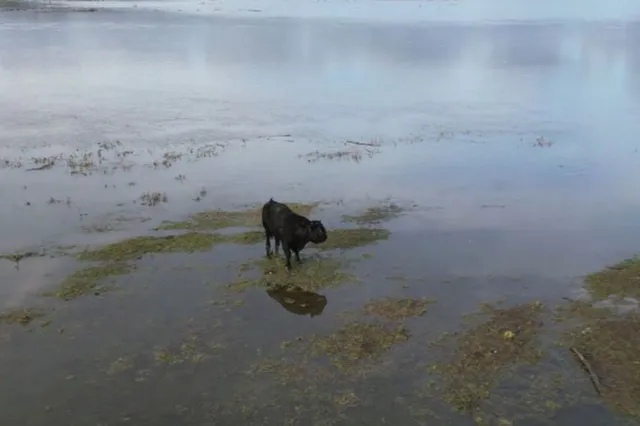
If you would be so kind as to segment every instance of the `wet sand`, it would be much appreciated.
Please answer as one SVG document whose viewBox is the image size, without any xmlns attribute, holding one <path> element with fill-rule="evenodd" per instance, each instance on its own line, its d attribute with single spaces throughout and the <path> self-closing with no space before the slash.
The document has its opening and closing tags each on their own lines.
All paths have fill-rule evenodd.
<svg viewBox="0 0 640 426">
<path fill-rule="evenodd" d="M 424 390 L 434 376 L 428 365 L 451 356 L 428 345 L 442 334 L 466 329 L 464 315 L 479 311 L 479 304 L 503 301 L 509 306 L 538 301 L 547 307 L 585 295 L 583 276 L 640 251 L 637 195 L 640 94 L 640 24 L 633 20 L 635 6 L 582 20 L 586 9 L 539 12 L 494 15 L 457 4 L 433 5 L 432 22 L 368 15 L 346 23 L 356 2 L 320 19 L 279 19 L 279 8 L 252 17 L 178 8 L 173 3 L 138 5 L 135 11 L 101 2 L 94 13 L 73 12 L 61 5 L 0 14 L 0 168 L 3 184 L 0 212 L 0 268 L 0 312 L 35 308 L 43 317 L 22 317 L 27 324 L 0 322 L 0 373 L 4 383 L 0 424 L 134 424 L 138 425 L 211 424 L 502 424 L 623 424 L 623 415 L 597 401 L 587 378 L 566 352 L 551 344 L 553 327 L 539 333 L 546 357 L 537 365 L 518 370 L 495 390 L 482 408 L 455 414 L 441 393 Z M 127 273 L 105 275 L 98 286 L 69 301 L 47 296 L 75 271 L 104 264 L 75 258 L 78 253 L 138 236 L 180 235 L 188 231 L 156 229 L 165 221 L 180 221 L 203 211 L 242 211 L 270 199 L 320 205 L 311 213 L 338 236 L 341 228 L 386 229 L 390 236 L 354 247 L 338 239 L 334 250 L 304 249 L 305 266 L 295 285 L 322 287 L 304 295 L 268 293 L 262 284 L 280 279 L 282 263 L 246 264 L 264 258 L 262 241 L 216 240 L 209 248 L 191 245 L 125 259 Z M 389 297 L 434 301 L 401 319 L 362 314 L 363 305 Z M 344 217 L 391 204 L 400 212 L 373 223 L 353 223 Z M 202 234 L 256 231 L 259 221 L 240 228 L 195 229 Z M 351 261 L 337 271 L 321 269 L 340 259 Z M 14 263 L 10 256 L 35 253 Z M 358 326 L 372 318 L 374 326 Z"/>
</svg>

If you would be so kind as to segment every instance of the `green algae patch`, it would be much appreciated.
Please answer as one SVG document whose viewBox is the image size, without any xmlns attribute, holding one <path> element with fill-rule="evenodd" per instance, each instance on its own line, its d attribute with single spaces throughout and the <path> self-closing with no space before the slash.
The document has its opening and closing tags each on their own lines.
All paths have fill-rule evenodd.
<svg viewBox="0 0 640 426">
<path fill-rule="evenodd" d="M 214 210 L 198 213 L 183 221 L 165 221 L 155 229 L 164 230 L 214 230 L 232 227 L 254 227 L 261 226 L 261 214 L 262 206 L 240 211 L 234 211 Z M 286 203 L 294 212 L 307 217 L 320 203 Z"/>
<path fill-rule="evenodd" d="M 155 362 L 159 364 L 174 365 L 189 362 L 194 363 L 198 363 L 204 360 L 206 356 L 204 352 L 199 349 L 197 342 L 193 337 L 187 341 L 183 343 L 176 349 L 169 350 L 165 349 L 161 350 L 156 350 L 154 353 Z"/>
<path fill-rule="evenodd" d="M 321 250 L 342 249 L 348 249 L 366 246 L 382 240 L 386 240 L 391 235 L 389 230 L 378 228 L 344 228 L 340 229 L 328 230 L 328 237 L 326 241 L 320 244 L 310 244 L 309 247 L 313 247 Z"/>
<path fill-rule="evenodd" d="M 260 243 L 265 241 L 265 233 L 262 231 L 247 231 L 247 232 L 228 234 L 221 236 L 224 243 L 229 243 L 245 245 L 252 245 Z"/>
<path fill-rule="evenodd" d="M 317 356 L 322 355 L 327 356 L 334 367 L 344 373 L 355 372 L 361 369 L 361 363 L 379 360 L 382 355 L 398 344 L 408 341 L 410 337 L 408 330 L 403 326 L 374 323 L 365 323 L 356 321 L 345 325 L 334 333 L 323 336 L 312 336 L 311 341 L 311 353 Z"/>
<path fill-rule="evenodd" d="M 611 296 L 614 296 L 619 299 L 630 297 L 640 301 L 640 258 L 635 257 L 623 261 L 613 266 L 608 267 L 601 271 L 588 275 L 585 280 L 587 285 L 587 289 L 591 295 L 596 300 L 604 300 Z"/>
<path fill-rule="evenodd" d="M 125 240 L 102 247 L 97 249 L 84 251 L 78 255 L 78 260 L 101 261 L 112 261 L 116 262 L 137 259 L 147 254 L 154 253 L 167 253 L 182 252 L 189 253 L 210 250 L 214 244 L 225 242 L 226 237 L 216 234 L 212 234 L 196 233 L 192 232 L 179 235 L 161 236 L 141 236 Z"/>
<path fill-rule="evenodd" d="M 342 219 L 345 222 L 355 223 L 359 225 L 376 224 L 394 219 L 400 216 L 404 210 L 403 208 L 394 203 L 391 203 L 386 205 L 369 207 L 365 211 L 358 215 L 343 215 Z"/>
<path fill-rule="evenodd" d="M 388 297 L 381 299 L 368 301 L 363 308 L 363 312 L 368 315 L 378 316 L 390 320 L 400 320 L 408 318 L 421 316 L 427 312 L 427 306 L 435 301 L 424 298 L 417 299 Z"/>
<path fill-rule="evenodd" d="M 461 412 L 476 413 L 484 401 L 488 400 L 501 379 L 513 368 L 522 364 L 532 365 L 541 360 L 542 354 L 537 345 L 537 335 L 542 325 L 540 317 L 545 308 L 539 301 L 506 309 L 500 309 L 490 306 L 485 307 L 485 313 L 490 315 L 490 319 L 466 331 L 444 336 L 438 344 L 454 343 L 455 347 L 454 354 L 447 355 L 448 361 L 431 364 L 430 371 L 442 377 L 442 389 L 437 389 L 445 401 Z"/>
<path fill-rule="evenodd" d="M 301 265 L 292 259 L 292 272 L 286 271 L 284 259 L 280 257 L 258 259 L 247 263 L 240 266 L 240 274 L 237 280 L 227 285 L 227 289 L 242 293 L 248 288 L 256 287 L 261 288 L 296 288 L 302 291 L 315 292 L 322 289 L 336 287 L 348 283 L 356 282 L 357 278 L 345 270 L 349 262 L 321 256 L 303 258 Z M 259 274 L 258 278 L 246 277 L 247 274 L 255 275 L 256 270 Z"/>
<path fill-rule="evenodd" d="M 25 326 L 31 323 L 35 319 L 43 317 L 45 314 L 44 312 L 36 309 L 28 308 L 23 308 L 21 309 L 15 309 L 0 313 L 0 324 L 19 324 Z"/>
<path fill-rule="evenodd" d="M 136 266 L 125 264 L 107 264 L 105 265 L 94 266 L 78 270 L 64 280 L 55 292 L 46 293 L 46 295 L 56 297 L 65 300 L 70 300 L 97 291 L 103 292 L 109 290 L 109 287 L 99 286 L 100 281 L 108 277 L 130 273 Z"/>
</svg>

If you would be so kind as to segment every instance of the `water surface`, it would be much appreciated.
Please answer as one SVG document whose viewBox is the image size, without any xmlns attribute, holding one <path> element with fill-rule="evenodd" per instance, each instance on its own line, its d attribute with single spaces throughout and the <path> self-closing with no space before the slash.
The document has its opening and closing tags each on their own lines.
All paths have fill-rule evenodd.
<svg viewBox="0 0 640 426">
<path fill-rule="evenodd" d="M 372 20 L 247 18 L 108 9 L 82 13 L 65 10 L 3 12 L 0 18 L 0 149 L 3 202 L 0 206 L 0 252 L 52 249 L 62 245 L 100 244 L 150 232 L 161 221 L 208 209 L 233 208 L 274 199 L 325 203 L 318 214 L 330 229 L 339 226 L 341 217 L 388 199 L 411 209 L 386 225 L 392 232 L 390 239 L 343 255 L 374 254 L 353 267 L 363 284 L 324 291 L 328 303 L 320 317 L 293 316 L 260 290 L 247 291 L 242 306 L 227 310 L 208 304 L 236 274 L 231 265 L 264 255 L 262 245 L 218 247 L 210 253 L 143 257 L 135 273 L 116 279 L 123 291 L 56 304 L 40 296 L 77 267 L 70 257 L 34 258 L 0 264 L 1 294 L 3 308 L 45 304 L 56 308 L 51 325 L 28 333 L 19 327 L 2 326 L 1 372 L 5 386 L 0 424 L 54 424 L 284 424 L 274 415 L 279 409 L 318 404 L 320 414 L 306 411 L 291 424 L 315 424 L 353 389 L 361 403 L 335 424 L 378 424 L 382 415 L 388 422 L 415 424 L 415 412 L 391 403 L 397 395 L 412 395 L 414 366 L 429 359 L 423 342 L 460 325 L 460 315 L 475 311 L 478 303 L 503 298 L 516 302 L 537 299 L 548 303 L 581 293 L 581 276 L 638 251 L 640 201 L 636 193 L 640 99 L 640 28 L 630 4 L 626 15 L 598 15 L 589 8 L 571 7 L 555 13 L 525 9 L 500 21 L 472 14 L 473 5 L 457 13 L 469 19 L 449 19 L 444 4 L 438 23 Z M 329 391 L 330 398 L 289 397 L 271 380 L 246 379 L 245 369 L 278 349 L 281 341 L 310 333 L 330 332 L 341 324 L 336 314 L 359 308 L 365 299 L 387 295 L 429 296 L 438 300 L 423 319 L 413 321 L 412 338 L 390 357 L 398 362 L 374 378 Z M 205 362 L 167 367 L 154 363 L 154 347 L 178 348 L 193 335 L 200 341 L 224 341 L 226 349 Z M 152 207 L 140 205 L 139 195 L 151 191 L 166 192 L 168 201 Z M 136 361 L 123 375 L 106 374 L 119 356 Z M 584 405 L 558 413 L 575 422 L 592 411 Z M 56 161 L 51 169 L 30 171 L 43 156 Z M 595 410 L 608 425 L 615 421 L 610 412 Z M 387 278 L 400 274 L 410 278 L 404 286 Z M 327 159 L 323 154 L 345 152 L 341 159 Z M 467 425 L 468 417 L 457 416 L 449 421 Z"/>
</svg>

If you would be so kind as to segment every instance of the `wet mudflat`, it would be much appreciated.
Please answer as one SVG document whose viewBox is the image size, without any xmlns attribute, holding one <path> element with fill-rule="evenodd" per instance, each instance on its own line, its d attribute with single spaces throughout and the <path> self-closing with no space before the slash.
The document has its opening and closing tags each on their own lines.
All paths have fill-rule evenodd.
<svg viewBox="0 0 640 426">
<path fill-rule="evenodd" d="M 3 181 L 0 214 L 0 372 L 2 378 L 0 424 L 275 425 L 451 424 L 456 425 L 639 424 L 640 378 L 638 323 L 640 205 L 636 191 L 640 102 L 640 28 L 629 9 L 626 20 L 504 22 L 348 23 L 336 20 L 218 18 L 143 10 L 79 13 L 53 6 L 35 11 L 14 10 L 0 14 L 0 175 Z M 258 210 L 271 196 L 304 215 L 324 221 L 330 239 L 302 251 L 303 262 L 287 275 L 282 258 L 266 260 Z"/>
</svg>

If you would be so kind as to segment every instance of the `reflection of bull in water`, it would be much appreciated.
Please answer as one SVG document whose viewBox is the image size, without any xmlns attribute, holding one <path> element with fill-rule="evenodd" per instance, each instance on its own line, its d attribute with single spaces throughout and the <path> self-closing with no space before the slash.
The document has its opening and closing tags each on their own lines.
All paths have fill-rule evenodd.
<svg viewBox="0 0 640 426">
<path fill-rule="evenodd" d="M 296 286 L 290 287 L 281 287 L 268 289 L 267 292 L 270 297 L 275 300 L 288 311 L 298 315 L 309 315 L 313 317 L 322 313 L 327 303 L 326 297 L 313 292 L 306 291 Z"/>
</svg>

